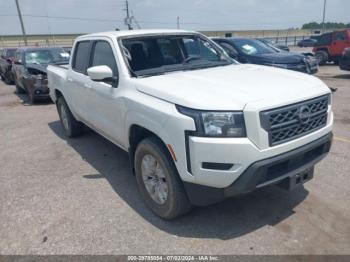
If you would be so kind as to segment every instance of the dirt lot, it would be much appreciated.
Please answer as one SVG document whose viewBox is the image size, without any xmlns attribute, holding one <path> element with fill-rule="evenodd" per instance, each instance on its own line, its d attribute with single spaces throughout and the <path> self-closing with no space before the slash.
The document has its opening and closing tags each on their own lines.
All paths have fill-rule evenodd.
<svg viewBox="0 0 350 262">
<path fill-rule="evenodd" d="M 350 72 L 341 71 L 335 66 L 321 67 L 319 75 L 329 86 L 339 88 L 334 97 L 335 125 L 335 139 L 331 153 L 316 169 L 315 178 L 302 189 L 292 192 L 285 192 L 273 187 L 260 190 L 252 194 L 228 200 L 219 204 L 203 208 L 196 208 L 191 214 L 172 222 L 166 222 L 154 216 L 145 206 L 138 194 L 135 181 L 129 169 L 127 154 L 92 131 L 88 131 L 85 136 L 77 139 L 66 139 L 63 134 L 54 105 L 49 103 L 31 106 L 26 103 L 26 96 L 19 97 L 14 93 L 15 87 L 0 83 L 0 254 L 204 254 L 350 254 L 350 86 Z"/>
</svg>

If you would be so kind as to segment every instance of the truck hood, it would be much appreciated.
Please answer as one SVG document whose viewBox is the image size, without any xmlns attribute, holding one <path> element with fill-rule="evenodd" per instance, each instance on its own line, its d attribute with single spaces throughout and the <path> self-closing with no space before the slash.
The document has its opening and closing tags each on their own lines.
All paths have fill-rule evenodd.
<svg viewBox="0 0 350 262">
<path fill-rule="evenodd" d="M 178 105 L 196 109 L 209 110 L 243 110 L 246 104 L 259 101 L 259 104 L 264 101 L 269 105 L 281 105 L 288 104 L 304 100 L 325 94 L 330 92 L 329 88 L 321 81 L 317 78 L 306 74 L 270 67 L 245 64 L 240 64 L 190 71 L 183 71 L 156 76 L 135 79 L 137 89 L 144 93 Z"/>
</svg>

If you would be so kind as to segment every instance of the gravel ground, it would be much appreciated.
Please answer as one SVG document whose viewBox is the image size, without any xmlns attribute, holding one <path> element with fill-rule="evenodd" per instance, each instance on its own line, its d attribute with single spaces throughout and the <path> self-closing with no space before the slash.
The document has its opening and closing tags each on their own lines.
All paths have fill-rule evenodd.
<svg viewBox="0 0 350 262">
<path fill-rule="evenodd" d="M 335 138 L 331 153 L 316 169 L 315 178 L 295 192 L 286 192 L 274 187 L 267 188 L 205 208 L 196 208 L 188 215 L 172 222 L 166 222 L 156 217 L 146 208 L 137 191 L 135 180 L 129 169 L 127 154 L 92 131 L 88 131 L 85 136 L 77 139 L 68 139 L 64 137 L 55 106 L 49 103 L 34 105 L 27 104 L 25 96 L 18 97 L 14 92 L 14 87 L 0 83 L 0 254 L 350 254 L 350 106 L 350 72 L 341 71 L 335 66 L 330 65 L 321 68 L 318 76 L 330 86 L 338 88 L 334 96 L 335 126 Z"/>
</svg>

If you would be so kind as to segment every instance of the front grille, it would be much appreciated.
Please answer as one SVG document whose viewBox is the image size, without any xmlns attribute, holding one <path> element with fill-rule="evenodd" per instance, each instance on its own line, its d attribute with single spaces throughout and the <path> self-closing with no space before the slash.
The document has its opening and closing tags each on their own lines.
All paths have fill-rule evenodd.
<svg viewBox="0 0 350 262">
<path fill-rule="evenodd" d="M 329 96 L 328 95 L 295 104 L 270 110 L 262 111 L 260 114 L 261 127 L 268 132 L 270 146 L 274 146 L 300 137 L 326 126 L 327 122 L 327 112 L 329 101 Z"/>
</svg>

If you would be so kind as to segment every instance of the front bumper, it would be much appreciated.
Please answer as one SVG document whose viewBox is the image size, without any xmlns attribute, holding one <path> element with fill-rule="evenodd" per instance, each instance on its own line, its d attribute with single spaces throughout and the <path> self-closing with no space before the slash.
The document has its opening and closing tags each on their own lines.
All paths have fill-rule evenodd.
<svg viewBox="0 0 350 262">
<path fill-rule="evenodd" d="M 327 155 L 330 149 L 333 135 L 329 133 L 324 136 L 310 143 L 288 152 L 280 154 L 276 156 L 257 161 L 249 166 L 240 176 L 240 177 L 229 186 L 225 188 L 216 188 L 185 182 L 184 183 L 190 201 L 195 205 L 207 205 L 222 201 L 226 198 L 252 191 L 256 189 L 269 185 L 280 183 L 306 170 L 310 169 Z"/>
<path fill-rule="evenodd" d="M 28 88 L 34 98 L 39 99 L 46 99 L 50 97 L 49 91 L 50 91 L 48 87 L 47 79 L 40 80 L 34 79 L 30 79 L 27 83 Z"/>
<path fill-rule="evenodd" d="M 311 74 L 314 74 L 318 72 L 318 64 L 316 63 L 309 63 L 307 62 L 306 64 L 294 65 L 289 65 L 285 68 L 287 69 L 300 72 Z"/>
</svg>

